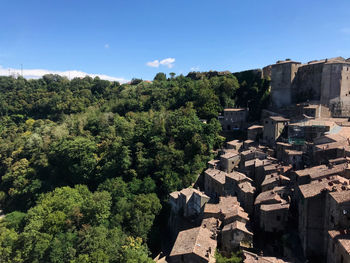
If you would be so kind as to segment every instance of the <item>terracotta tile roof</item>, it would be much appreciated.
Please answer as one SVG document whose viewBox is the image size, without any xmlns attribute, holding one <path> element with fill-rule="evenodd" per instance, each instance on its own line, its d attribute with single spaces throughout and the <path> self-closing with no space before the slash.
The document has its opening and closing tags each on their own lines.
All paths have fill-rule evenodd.
<svg viewBox="0 0 350 263">
<path fill-rule="evenodd" d="M 255 193 L 256 188 L 252 186 L 252 184 L 251 183 L 246 181 L 246 182 L 239 183 L 238 186 L 242 192 L 249 193 Z"/>
<path fill-rule="evenodd" d="M 239 183 L 244 181 L 248 181 L 252 182 L 253 180 L 245 175 L 246 174 L 241 173 L 237 171 L 233 171 L 233 172 L 227 174 L 226 177 L 227 177 Z"/>
<path fill-rule="evenodd" d="M 339 230 L 341 231 L 335 230 L 330 230 L 332 231 L 328 231 L 328 233 L 333 240 L 337 240 L 342 247 L 343 247 L 345 251 L 350 254 L 350 231 L 348 230 Z"/>
<path fill-rule="evenodd" d="M 330 195 L 337 203 L 341 203 L 350 202 L 350 189 L 348 186 L 347 189 L 348 187 L 348 191 L 331 192 Z M 344 188 L 345 190 L 345 187 Z"/>
<path fill-rule="evenodd" d="M 220 183 L 221 184 L 225 184 L 225 178 L 227 174 L 228 173 L 215 169 L 210 168 L 206 170 L 205 173 L 213 179 Z"/>
<path fill-rule="evenodd" d="M 207 260 L 210 258 L 214 257 L 215 252 L 217 245 L 217 241 L 211 238 L 213 234 L 209 229 L 202 227 L 197 227 L 180 232 L 177 237 L 175 243 L 171 252 L 170 257 L 178 255 L 181 255 L 193 253 Z"/>
<path fill-rule="evenodd" d="M 273 204 L 264 204 L 260 206 L 260 210 L 265 211 L 273 211 L 285 209 L 288 210 L 290 206 L 290 204 L 285 202 L 281 203 Z"/>
<path fill-rule="evenodd" d="M 248 130 L 259 129 L 263 129 L 263 126 L 259 125 L 253 125 L 249 127 Z"/>
<path fill-rule="evenodd" d="M 224 109 L 224 112 L 235 112 L 242 111 L 246 111 L 246 109 L 242 108 L 228 108 Z"/>
<path fill-rule="evenodd" d="M 244 263 L 291 263 L 283 260 L 273 257 L 267 257 L 259 256 L 253 253 L 246 251 L 243 252 L 245 258 L 244 261 Z"/>
<path fill-rule="evenodd" d="M 249 231 L 246 227 L 246 224 L 242 222 L 238 221 L 234 221 L 233 223 L 228 224 L 224 226 L 222 230 L 223 232 L 227 231 L 236 230 L 240 230 L 248 234 L 253 235 L 253 233 Z"/>
<path fill-rule="evenodd" d="M 324 190 L 329 191 L 334 191 L 340 190 L 340 192 L 343 185 L 344 187 L 346 182 L 347 186 L 345 187 L 350 189 L 349 182 L 349 180 L 339 176 L 330 176 L 332 177 L 316 180 L 318 181 L 313 181 L 309 184 L 301 185 L 298 186 L 300 191 L 304 198 L 308 198 L 313 197 L 319 194 Z"/>
<path fill-rule="evenodd" d="M 285 122 L 290 120 L 281 116 L 270 116 L 269 118 L 277 122 Z"/>
</svg>

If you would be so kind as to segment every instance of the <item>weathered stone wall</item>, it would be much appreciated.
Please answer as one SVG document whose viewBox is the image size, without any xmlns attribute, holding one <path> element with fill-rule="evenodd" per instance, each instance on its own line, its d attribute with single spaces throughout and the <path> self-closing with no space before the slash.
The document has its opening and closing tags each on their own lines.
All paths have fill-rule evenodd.
<svg viewBox="0 0 350 263">
<path fill-rule="evenodd" d="M 292 91 L 291 93 L 292 84 L 300 63 L 291 61 L 287 62 L 279 63 L 272 65 L 271 72 L 271 88 L 272 108 L 278 108 L 292 104 Z"/>
<path fill-rule="evenodd" d="M 293 103 L 304 102 L 308 100 L 320 100 L 321 92 L 321 87 L 323 67 L 324 63 L 310 63 L 312 64 L 307 64 L 299 67 L 296 75 L 293 82 L 292 87 L 292 99 Z"/>
</svg>

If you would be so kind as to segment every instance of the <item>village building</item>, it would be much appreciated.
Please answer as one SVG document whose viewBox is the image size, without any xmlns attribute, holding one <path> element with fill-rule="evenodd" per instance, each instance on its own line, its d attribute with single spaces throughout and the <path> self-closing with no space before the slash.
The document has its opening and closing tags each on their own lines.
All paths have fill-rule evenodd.
<svg viewBox="0 0 350 263">
<path fill-rule="evenodd" d="M 231 252 L 239 248 L 244 248 L 242 247 L 248 248 L 252 247 L 253 239 L 253 233 L 247 229 L 246 224 L 242 222 L 238 221 L 233 222 L 225 225 L 222 230 L 221 233 L 221 244 L 222 248 L 225 252 L 229 254 Z"/>
<path fill-rule="evenodd" d="M 217 197 L 221 196 L 225 194 L 225 178 L 227 174 L 227 173 L 220 170 L 208 168 L 204 173 L 204 189 L 206 194 L 212 197 L 219 198 Z"/>
<path fill-rule="evenodd" d="M 248 214 L 252 214 L 254 207 L 254 200 L 256 189 L 250 182 L 246 181 L 238 184 L 237 196 L 239 201 L 241 204 L 241 205 Z"/>
<path fill-rule="evenodd" d="M 240 191 L 239 186 L 240 183 L 247 182 L 253 183 L 253 180 L 244 174 L 237 171 L 234 171 L 226 175 L 225 184 L 225 192 L 230 195 L 237 196 Z"/>
<path fill-rule="evenodd" d="M 258 145 L 257 141 L 252 140 L 248 139 L 244 141 L 243 144 L 243 149 L 245 150 L 249 150 L 251 148 L 256 148 Z"/>
<path fill-rule="evenodd" d="M 260 229 L 266 232 L 277 232 L 284 231 L 286 226 L 288 222 L 289 209 L 290 205 L 287 201 L 282 201 L 284 202 L 273 204 L 264 204 L 260 205 L 260 216 L 259 214 Z"/>
<path fill-rule="evenodd" d="M 213 239 L 213 234 L 208 228 L 201 226 L 199 227 L 193 228 L 186 230 L 180 232 L 177 237 L 175 243 L 169 256 L 169 263 L 215 263 L 215 253 L 217 245 L 217 240 Z"/>
<path fill-rule="evenodd" d="M 262 139 L 263 131 L 263 126 L 261 125 L 251 125 L 247 130 L 247 139 L 249 140 L 256 141 L 258 142 L 261 137 Z"/>
<path fill-rule="evenodd" d="M 224 115 L 219 117 L 219 120 L 222 126 L 223 130 L 223 131 L 227 131 L 238 130 L 243 128 L 246 127 L 246 122 L 248 114 L 247 110 L 242 108 L 228 108 L 224 109 Z"/>
<path fill-rule="evenodd" d="M 255 200 L 255 207 L 254 220 L 259 227 L 264 231 L 269 232 L 275 232 L 282 231 L 285 227 L 288 220 L 288 215 L 290 204 L 290 194 L 286 187 L 275 187 L 274 189 L 260 193 Z"/>
<path fill-rule="evenodd" d="M 350 231 L 348 230 L 330 230 L 332 231 L 328 231 L 329 245 L 327 249 L 327 263 L 349 263 L 350 261 Z"/>
<path fill-rule="evenodd" d="M 270 116 L 264 120 L 263 139 L 263 140 L 266 144 L 270 146 L 274 146 L 277 141 L 282 133 L 286 125 L 288 124 L 289 120 L 281 116 Z"/>
<path fill-rule="evenodd" d="M 235 167 L 239 164 L 240 160 L 240 154 L 235 150 L 226 150 L 225 153 L 220 156 L 220 164 L 221 170 L 226 172 L 229 173 L 233 171 L 234 167 Z"/>
<path fill-rule="evenodd" d="M 342 191 L 348 191 L 350 188 L 348 179 L 338 176 L 331 177 L 314 181 L 308 184 L 298 186 L 296 190 L 297 191 L 296 195 L 297 195 L 299 215 L 299 233 L 304 253 L 307 257 L 321 258 L 326 256 L 327 251 L 325 247 L 328 240 L 326 234 L 328 229 L 327 216 L 327 211 L 331 210 L 326 204 L 327 195 L 331 192 Z"/>
<path fill-rule="evenodd" d="M 331 166 L 321 165 L 308 168 L 301 170 L 293 171 L 291 177 L 293 182 L 294 181 L 297 185 L 307 184 L 313 181 L 329 177 L 333 175 L 343 174 L 346 168 L 347 168 L 347 163 L 344 163 L 340 164 Z"/>
<path fill-rule="evenodd" d="M 293 148 L 293 145 L 289 143 L 281 142 L 277 142 L 276 145 L 275 150 L 276 148 L 276 158 L 281 161 L 284 159 L 285 150 L 288 150 Z"/>
<path fill-rule="evenodd" d="M 247 251 L 243 251 L 244 259 L 243 263 L 291 263 L 291 261 L 285 261 L 281 259 L 274 257 L 268 257 L 260 256 L 251 252 Z"/>
<path fill-rule="evenodd" d="M 209 162 L 208 160 L 208 164 L 207 162 L 209 168 L 214 169 L 218 169 L 219 171 L 220 167 L 220 160 L 210 160 Z"/>
<path fill-rule="evenodd" d="M 281 175 L 280 175 L 276 173 L 272 173 L 274 174 L 270 174 L 266 175 L 264 180 L 261 185 L 261 191 L 264 192 L 272 189 L 278 186 L 286 186 L 290 184 L 290 180 L 288 177 Z"/>
<path fill-rule="evenodd" d="M 304 167 L 303 156 L 303 152 L 289 149 L 285 149 L 284 155 L 283 158 L 283 162 L 288 165 L 290 165 L 294 168 L 292 169 L 301 169 Z"/>
<path fill-rule="evenodd" d="M 213 218 L 220 220 L 223 224 L 224 225 L 231 223 L 235 221 L 239 221 L 244 223 L 248 223 L 249 219 L 248 215 L 240 205 L 241 204 L 237 201 L 237 197 L 232 196 L 229 196 L 225 197 L 220 197 L 220 200 L 218 204 L 207 203 L 205 206 L 204 211 L 203 217 L 204 219 Z"/>
<path fill-rule="evenodd" d="M 184 213 L 180 216 L 189 217 L 195 217 L 199 215 L 203 212 L 204 205 L 208 202 L 210 198 L 205 194 L 193 188 L 187 188 L 180 191 L 172 192 L 169 197 L 169 202 L 172 208 L 172 212 L 177 215 L 180 211 Z"/>
<path fill-rule="evenodd" d="M 238 151 L 239 151 L 241 147 L 244 144 L 241 141 L 237 140 L 233 140 L 226 143 L 227 150 L 228 149 L 232 149 Z"/>
</svg>

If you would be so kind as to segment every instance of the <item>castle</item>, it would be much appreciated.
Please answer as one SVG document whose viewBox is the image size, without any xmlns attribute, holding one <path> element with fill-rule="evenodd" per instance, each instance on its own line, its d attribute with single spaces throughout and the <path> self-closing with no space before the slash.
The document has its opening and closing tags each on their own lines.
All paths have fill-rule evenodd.
<svg viewBox="0 0 350 263">
<path fill-rule="evenodd" d="M 271 109 L 279 109 L 290 106 L 297 103 L 306 102 L 312 102 L 328 108 L 333 117 L 350 117 L 350 59 L 345 59 L 341 57 L 316 61 L 311 61 L 305 64 L 287 59 L 284 61 L 278 61 L 274 64 L 266 67 L 263 70 L 264 77 L 270 76 L 271 80 Z"/>
</svg>

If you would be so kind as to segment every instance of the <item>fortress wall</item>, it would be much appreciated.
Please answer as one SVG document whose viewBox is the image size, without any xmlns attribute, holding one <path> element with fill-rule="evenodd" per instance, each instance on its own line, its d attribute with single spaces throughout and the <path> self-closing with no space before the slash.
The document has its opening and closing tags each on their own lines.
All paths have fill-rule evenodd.
<svg viewBox="0 0 350 263">
<path fill-rule="evenodd" d="M 323 67 L 324 63 L 315 63 L 303 65 L 299 67 L 292 86 L 292 93 L 293 103 L 304 102 L 302 101 L 320 100 L 321 94 L 321 87 Z"/>
<path fill-rule="evenodd" d="M 291 90 L 292 86 L 292 82 L 295 76 L 297 71 L 300 64 L 295 62 L 286 62 L 284 63 L 279 63 L 272 65 L 271 70 L 271 88 L 272 106 L 276 108 L 280 108 L 281 107 L 290 105 L 292 102 L 292 94 Z"/>
</svg>

